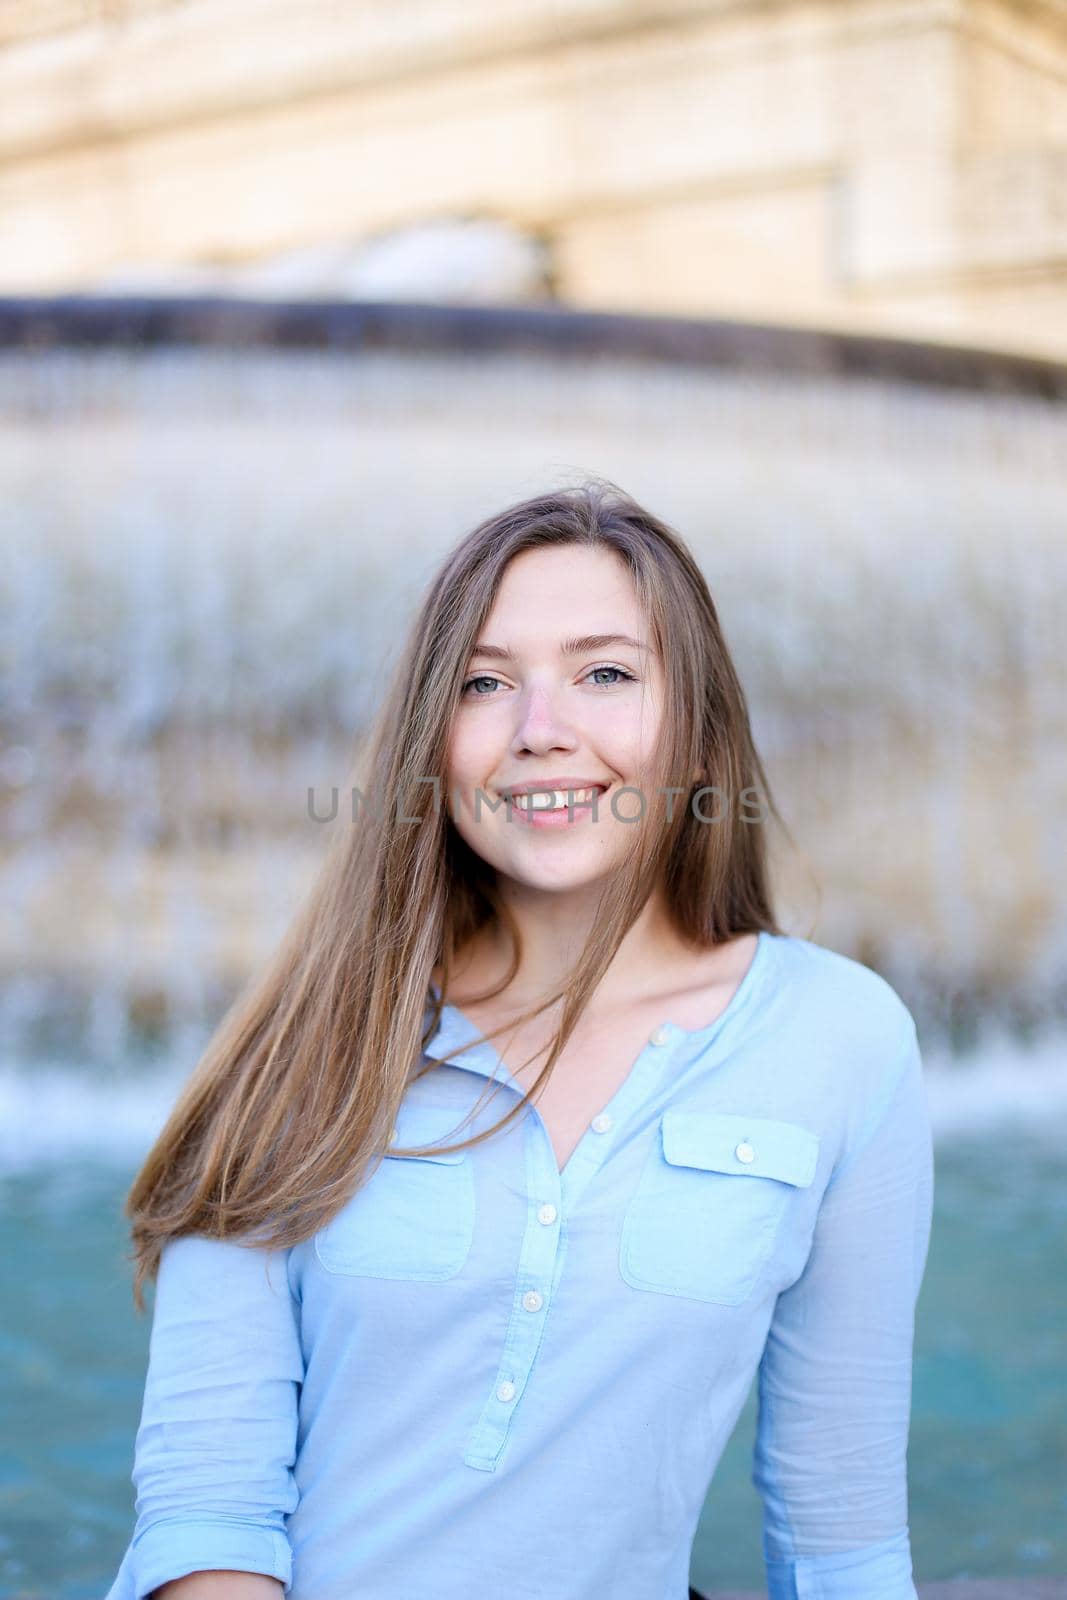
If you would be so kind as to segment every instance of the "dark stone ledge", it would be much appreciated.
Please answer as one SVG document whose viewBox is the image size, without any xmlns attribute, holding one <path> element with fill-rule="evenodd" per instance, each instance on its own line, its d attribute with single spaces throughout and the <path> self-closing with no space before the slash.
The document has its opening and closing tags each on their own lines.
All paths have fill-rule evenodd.
<svg viewBox="0 0 1067 1600">
<path fill-rule="evenodd" d="M 919 1600 L 1067 1600 L 1067 1577 L 1046 1576 L 1029 1578 L 960 1579 L 916 1584 Z M 767 1600 L 763 1591 L 711 1591 L 705 1596 L 690 1588 L 690 1600 Z"/>
<path fill-rule="evenodd" d="M 718 370 L 828 378 L 876 378 L 931 387 L 1020 395 L 1059 402 L 1067 399 L 1067 364 L 992 350 L 867 335 L 750 322 L 593 312 L 554 306 L 478 306 L 383 302 L 250 300 L 233 296 L 65 296 L 0 298 L 0 351 L 117 347 L 151 349 L 178 346 L 344 351 L 450 352 L 463 355 L 510 353 L 551 354 L 556 360 L 619 357 Z"/>
</svg>

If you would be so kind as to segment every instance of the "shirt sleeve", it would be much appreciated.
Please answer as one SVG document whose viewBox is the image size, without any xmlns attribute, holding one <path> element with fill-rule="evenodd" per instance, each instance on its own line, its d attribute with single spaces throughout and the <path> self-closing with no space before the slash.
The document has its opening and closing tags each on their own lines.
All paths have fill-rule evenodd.
<svg viewBox="0 0 1067 1600">
<path fill-rule="evenodd" d="M 853 1145 L 844 1151 L 822 1197 L 809 1258 L 802 1274 L 778 1297 L 759 1371 L 757 1432 L 752 1480 L 763 1501 L 763 1552 L 771 1600 L 915 1600 L 908 1526 L 906 1455 L 910 1415 L 914 1312 L 926 1262 L 932 1214 L 933 1150 L 919 1047 L 910 1014 L 908 1038 Z"/>
<path fill-rule="evenodd" d="M 288 1281 L 288 1250 L 271 1250 L 236 1241 L 185 1235 L 164 1244 L 157 1276 L 142 1415 L 135 1446 L 136 1525 L 113 1592 L 140 1600 L 165 1582 L 197 1571 L 217 1569 L 266 1574 L 291 1586 L 292 1561 L 285 1520 L 299 1501 L 294 1477 L 299 1387 L 305 1375 L 299 1335 L 299 1308 Z"/>
</svg>

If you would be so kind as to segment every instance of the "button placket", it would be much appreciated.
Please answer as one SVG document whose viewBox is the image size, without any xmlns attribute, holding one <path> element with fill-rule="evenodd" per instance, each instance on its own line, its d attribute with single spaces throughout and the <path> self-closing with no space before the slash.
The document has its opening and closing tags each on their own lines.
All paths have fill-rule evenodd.
<svg viewBox="0 0 1067 1600">
<path fill-rule="evenodd" d="M 494 1387 L 468 1439 L 464 1463 L 482 1471 L 494 1471 L 526 1389 L 538 1353 L 554 1286 L 558 1282 L 565 1246 L 560 1219 L 559 1175 L 553 1154 L 546 1156 L 540 1119 L 527 1120 L 524 1143 L 526 1188 L 530 1200 L 517 1270 L 511 1311 Z"/>
<path fill-rule="evenodd" d="M 676 1031 L 672 1024 L 664 1024 L 649 1039 L 606 1109 L 594 1118 L 560 1174 L 548 1130 L 535 1105 L 527 1109 L 524 1145 L 528 1214 L 519 1259 L 511 1314 L 492 1390 L 468 1438 L 463 1462 L 478 1470 L 494 1472 L 525 1393 L 547 1321 L 552 1297 L 564 1273 L 567 1242 L 560 1216 L 563 1205 L 572 1213 L 583 1191 L 612 1152 L 629 1113 L 645 1105 L 656 1078 L 662 1074 L 673 1053 L 661 1047 L 673 1041 Z M 493 1067 L 488 1076 L 502 1079 L 520 1095 L 524 1091 L 495 1052 L 485 1046 L 484 1059 Z M 524 1300 L 537 1296 L 541 1299 L 536 1312 Z"/>
<path fill-rule="evenodd" d="M 629 1074 L 605 1108 L 592 1119 L 571 1155 L 562 1176 L 562 1192 L 568 1211 L 573 1211 L 586 1187 L 610 1156 L 626 1126 L 628 1115 L 648 1102 L 653 1084 L 669 1065 L 674 1052 L 663 1047 L 673 1043 L 677 1031 L 674 1024 L 666 1023 L 655 1029 L 636 1059 Z"/>
</svg>

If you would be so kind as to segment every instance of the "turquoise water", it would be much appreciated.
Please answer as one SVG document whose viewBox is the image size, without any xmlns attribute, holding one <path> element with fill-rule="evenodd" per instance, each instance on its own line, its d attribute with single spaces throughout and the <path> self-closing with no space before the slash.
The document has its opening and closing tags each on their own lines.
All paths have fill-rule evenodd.
<svg viewBox="0 0 1067 1600">
<path fill-rule="evenodd" d="M 919 1581 L 962 1576 L 1067 1575 L 1067 1164 L 1049 1131 L 1003 1128 L 939 1141 L 934 1231 L 917 1320 L 913 1418 L 909 1463 L 913 1551 Z M 121 1207 L 133 1166 L 104 1166 L 69 1157 L 57 1165 L 0 1175 L 0 1246 L 18 1292 L 6 1296 L 0 1384 L 0 1593 L 12 1600 L 101 1600 L 121 1559 L 133 1523 L 132 1450 L 139 1414 L 151 1318 L 134 1315 Z M 702 1589 L 762 1587 L 758 1499 L 748 1479 L 756 1402 L 753 1389 L 713 1484 L 694 1548 L 692 1579 Z"/>
</svg>

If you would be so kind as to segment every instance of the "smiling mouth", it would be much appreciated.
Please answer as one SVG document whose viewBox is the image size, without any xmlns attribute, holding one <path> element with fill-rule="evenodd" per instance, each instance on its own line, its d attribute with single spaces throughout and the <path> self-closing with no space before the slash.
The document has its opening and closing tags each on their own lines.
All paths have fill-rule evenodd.
<svg viewBox="0 0 1067 1600">
<path fill-rule="evenodd" d="M 524 814 L 563 813 L 569 809 L 592 804 L 595 799 L 607 792 L 603 785 L 588 788 L 571 790 L 542 790 L 508 796 L 508 801 Z"/>
</svg>

